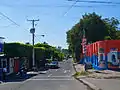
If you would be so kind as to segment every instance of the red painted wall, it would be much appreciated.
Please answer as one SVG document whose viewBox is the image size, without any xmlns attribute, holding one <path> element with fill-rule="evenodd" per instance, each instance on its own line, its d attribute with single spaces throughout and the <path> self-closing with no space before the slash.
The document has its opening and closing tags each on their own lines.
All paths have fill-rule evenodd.
<svg viewBox="0 0 120 90">
<path fill-rule="evenodd" d="M 18 72 L 19 70 L 19 60 L 15 60 L 14 63 L 14 72 Z"/>
<path fill-rule="evenodd" d="M 99 47 L 100 48 L 104 48 L 105 55 L 107 55 L 107 53 L 109 53 L 111 48 L 118 48 L 119 53 L 120 51 L 120 40 L 106 40 L 104 41 L 98 41 L 94 43 L 87 45 L 86 50 L 87 48 L 87 56 L 93 56 L 91 55 L 96 54 L 97 55 Z"/>
</svg>

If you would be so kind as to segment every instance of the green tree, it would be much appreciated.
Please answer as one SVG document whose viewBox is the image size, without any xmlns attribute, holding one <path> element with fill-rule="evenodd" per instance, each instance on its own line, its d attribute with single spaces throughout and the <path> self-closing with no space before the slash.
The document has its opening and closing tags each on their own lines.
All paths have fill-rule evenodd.
<svg viewBox="0 0 120 90">
<path fill-rule="evenodd" d="M 81 52 L 82 52 L 80 48 L 81 48 L 81 41 L 82 35 L 81 31 L 82 33 L 82 28 L 80 27 L 80 23 L 77 23 L 76 25 L 72 27 L 72 29 L 67 32 L 67 42 L 69 46 L 69 51 L 73 52 L 72 53 L 73 58 L 77 60 L 75 61 L 79 61 L 80 57 L 79 57 Z M 78 48 L 79 48 L 79 49 L 78 50 Z"/>
<path fill-rule="evenodd" d="M 118 31 L 117 33 L 118 29 L 119 21 L 113 17 L 109 19 L 110 18 L 107 18 L 103 19 L 104 22 L 106 26 L 106 28 L 108 31 L 108 36 L 112 37 L 111 38 L 111 39 L 115 40 L 113 39 L 117 39 L 118 35 L 117 37 L 118 33 L 117 35 Z"/>
<path fill-rule="evenodd" d="M 107 40 L 111 40 L 111 37 L 109 36 L 105 36 L 105 38 L 103 39 Z"/>
<path fill-rule="evenodd" d="M 85 37 L 86 36 L 88 43 L 91 42 L 95 42 L 100 40 L 104 40 L 104 37 L 107 35 L 108 31 L 106 28 L 106 26 L 103 20 L 102 21 L 102 17 L 93 12 L 94 13 L 91 13 L 83 15 L 82 23 L 83 21 L 82 25 L 83 23 L 83 29 L 84 29 L 86 33 Z"/>
<path fill-rule="evenodd" d="M 84 33 L 85 30 L 85 36 L 87 40 L 87 43 L 91 43 L 102 40 L 120 39 L 120 33 L 117 29 L 119 24 L 119 21 L 118 20 L 114 18 L 108 19 L 109 18 L 103 19 L 102 20 L 102 16 L 97 15 L 94 11 L 93 13 L 84 14 L 78 23 L 73 26 L 70 30 L 68 30 L 66 34 L 67 34 L 67 42 L 69 46 L 68 49 L 69 47 L 69 51 L 71 51 L 74 58 L 78 61 L 79 61 L 80 55 L 81 52 L 82 54 L 82 48 L 81 44 Z"/>
<path fill-rule="evenodd" d="M 46 59 L 48 59 L 52 57 L 50 56 L 54 56 L 54 58 L 57 58 L 59 60 L 63 60 L 63 53 L 62 53 L 54 47 L 49 45 L 46 43 L 42 44 L 38 43 L 39 44 L 35 44 L 34 48 L 35 52 L 35 62 L 38 67 L 40 67 L 41 64 L 44 65 L 46 61 Z M 6 56 L 11 57 L 26 57 L 29 63 L 29 66 L 32 66 L 32 52 L 33 46 L 29 44 L 25 44 L 16 42 L 14 43 L 5 43 L 4 46 L 4 54 L 5 52 Z"/>
<path fill-rule="evenodd" d="M 116 39 L 120 40 L 120 31 L 118 29 L 116 32 Z"/>
</svg>

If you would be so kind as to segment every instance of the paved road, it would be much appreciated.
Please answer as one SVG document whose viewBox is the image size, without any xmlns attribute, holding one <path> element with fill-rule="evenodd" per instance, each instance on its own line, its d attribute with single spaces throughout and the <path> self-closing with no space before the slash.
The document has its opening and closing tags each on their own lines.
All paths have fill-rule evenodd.
<svg viewBox="0 0 120 90">
<path fill-rule="evenodd" d="M 83 85 L 83 84 L 76 80 L 72 77 L 71 77 L 73 72 L 74 72 L 73 68 L 72 67 L 72 60 L 70 59 L 67 61 L 58 63 L 60 64 L 60 68 L 58 69 L 53 69 L 47 70 L 49 71 L 45 74 L 40 74 L 34 77 L 23 82 L 17 83 L 8 83 L 4 85 L 0 85 L 0 90 L 87 90 L 87 87 Z M 8 88 L 9 87 L 11 88 Z"/>
<path fill-rule="evenodd" d="M 102 89 L 103 90 L 120 90 L 120 79 L 96 79 L 90 78 L 86 78 L 85 80 L 97 86 L 97 87 Z"/>
</svg>

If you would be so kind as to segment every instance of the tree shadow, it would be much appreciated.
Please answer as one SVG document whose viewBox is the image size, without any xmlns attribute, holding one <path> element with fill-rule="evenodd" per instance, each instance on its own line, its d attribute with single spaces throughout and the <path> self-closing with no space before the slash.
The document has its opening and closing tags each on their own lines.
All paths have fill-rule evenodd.
<svg viewBox="0 0 120 90">
<path fill-rule="evenodd" d="M 3 82 L 20 82 L 24 81 L 32 77 L 38 75 L 36 74 L 26 74 L 25 76 L 21 77 L 20 76 L 15 74 L 12 74 L 7 76 L 5 81 L 3 79 Z"/>
</svg>

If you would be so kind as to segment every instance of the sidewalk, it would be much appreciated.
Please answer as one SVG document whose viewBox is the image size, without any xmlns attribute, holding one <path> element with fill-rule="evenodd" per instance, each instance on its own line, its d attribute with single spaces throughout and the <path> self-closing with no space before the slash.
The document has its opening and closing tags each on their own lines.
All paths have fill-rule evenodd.
<svg viewBox="0 0 120 90">
<path fill-rule="evenodd" d="M 91 78 L 104 79 L 113 79 L 120 78 L 120 71 L 104 70 L 98 70 L 91 69 L 87 70 L 90 74 L 85 77 Z M 80 64 L 76 64 L 78 65 L 75 65 L 76 72 L 78 72 L 85 71 L 84 66 L 85 65 Z"/>
<path fill-rule="evenodd" d="M 96 89 L 100 90 L 98 89 L 105 90 L 120 90 L 120 79 L 102 79 L 88 78 L 84 78 L 83 80 L 90 83 L 91 85 L 92 83 L 92 87 L 93 85 Z"/>
<path fill-rule="evenodd" d="M 93 73 L 87 76 L 91 78 L 104 79 L 115 79 L 120 78 L 120 72 L 116 71 L 108 70 L 97 71 L 99 70 L 89 70 L 87 71 Z"/>
<path fill-rule="evenodd" d="M 120 72 L 116 71 L 106 70 L 100 70 L 102 71 L 98 70 L 90 69 L 89 71 L 88 69 L 89 75 L 84 76 L 80 76 L 76 78 L 78 80 L 84 84 L 85 85 L 89 87 L 90 88 L 92 89 L 90 90 L 120 90 L 119 86 L 120 87 L 119 83 L 120 85 Z M 78 64 L 77 63 L 74 67 L 76 71 L 76 72 L 80 72 L 84 70 L 84 65 Z"/>
</svg>

